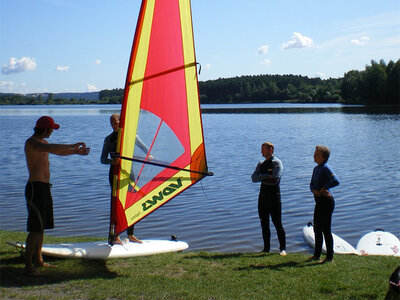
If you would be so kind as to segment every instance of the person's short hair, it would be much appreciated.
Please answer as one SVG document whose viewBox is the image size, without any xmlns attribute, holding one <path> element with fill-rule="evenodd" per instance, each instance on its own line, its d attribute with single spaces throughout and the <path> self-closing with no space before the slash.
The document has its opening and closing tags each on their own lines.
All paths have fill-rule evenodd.
<svg viewBox="0 0 400 300">
<path fill-rule="evenodd" d="M 117 117 L 119 121 L 120 117 L 120 113 L 113 113 L 112 115 L 111 113 L 110 120 L 111 122 L 115 116 L 116 117 Z"/>
<path fill-rule="evenodd" d="M 37 134 L 41 135 L 42 134 L 47 130 L 49 129 L 47 128 L 42 128 L 34 127 L 34 133 Z"/>
<path fill-rule="evenodd" d="M 270 142 L 265 142 L 261 145 L 264 146 L 265 146 L 269 148 L 272 148 L 273 152 L 274 150 L 274 145 Z"/>
<path fill-rule="evenodd" d="M 316 148 L 316 150 L 320 151 L 322 154 L 323 157 L 327 162 L 330 156 L 330 149 L 326 146 L 321 145 L 317 145 Z"/>
</svg>

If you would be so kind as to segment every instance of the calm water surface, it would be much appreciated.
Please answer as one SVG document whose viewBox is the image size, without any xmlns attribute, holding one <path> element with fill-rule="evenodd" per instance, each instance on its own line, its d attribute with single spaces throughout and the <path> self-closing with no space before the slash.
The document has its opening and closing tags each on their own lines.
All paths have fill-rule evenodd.
<svg viewBox="0 0 400 300">
<path fill-rule="evenodd" d="M 244 252 L 260 251 L 262 247 L 261 231 L 257 211 L 258 184 L 252 183 L 250 177 L 257 163 L 261 159 L 260 146 L 265 140 L 275 143 L 275 155 L 282 160 L 284 167 L 281 183 L 283 210 L 283 223 L 287 236 L 287 251 L 292 252 L 305 252 L 310 250 L 303 240 L 301 230 L 307 222 L 312 221 L 314 201 L 308 186 L 314 165 L 313 154 L 315 145 L 324 144 L 330 147 L 332 152 L 329 162 L 341 180 L 341 185 L 332 189 L 336 202 L 333 218 L 333 231 L 355 247 L 362 235 L 377 228 L 382 228 L 400 237 L 400 114 L 367 114 L 334 112 L 288 113 L 245 114 L 203 114 L 203 123 L 209 169 L 216 175 L 204 179 L 137 224 L 134 229 L 137 236 L 144 239 L 162 238 L 167 239 L 173 234 L 188 242 L 192 251 Z M 104 137 L 111 132 L 108 115 L 120 109 L 118 105 L 102 106 L 12 106 L 0 107 L 0 162 L 2 167 L 0 185 L 0 229 L 22 231 L 26 230 L 26 213 L 24 189 L 28 175 L 25 163 L 23 147 L 25 141 L 32 133 L 36 119 L 42 115 L 51 115 L 62 127 L 48 139 L 54 143 L 70 143 L 83 141 L 92 148 L 89 157 L 50 155 L 52 191 L 54 201 L 55 229 L 49 230 L 45 234 L 56 236 L 87 236 L 107 238 L 109 210 L 108 166 L 101 165 L 99 159 Z M 272 223 L 272 249 L 278 252 L 278 243 Z"/>
</svg>

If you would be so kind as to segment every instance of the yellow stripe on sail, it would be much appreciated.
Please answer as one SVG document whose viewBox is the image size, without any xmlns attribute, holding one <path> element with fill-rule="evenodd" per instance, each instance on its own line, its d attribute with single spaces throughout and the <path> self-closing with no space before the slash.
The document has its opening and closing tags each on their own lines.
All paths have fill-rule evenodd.
<svg viewBox="0 0 400 300">
<path fill-rule="evenodd" d="M 126 103 L 126 115 L 129 115 L 129 118 L 125 118 L 125 124 L 123 134 L 124 145 L 120 155 L 129 157 L 133 157 L 135 143 L 135 139 L 137 130 L 140 106 L 141 98 L 142 94 L 143 82 L 139 82 L 136 84 L 130 86 L 130 89 Z M 134 62 L 133 71 L 130 81 L 144 77 L 145 73 L 149 45 L 154 12 L 155 0 L 149 0 L 147 3 L 137 50 L 136 58 Z M 121 161 L 120 183 L 119 190 L 120 188 L 119 198 L 124 208 L 126 201 L 126 197 L 128 190 L 129 174 L 131 173 L 132 161 L 126 160 Z M 128 210 L 126 214 L 129 220 L 129 215 Z"/>
<path fill-rule="evenodd" d="M 190 132 L 191 150 L 191 156 L 199 145 L 203 142 L 203 138 L 201 130 L 200 108 L 198 102 L 199 97 L 198 94 L 196 66 L 185 68 L 186 91 L 187 93 L 188 112 L 189 128 Z M 181 20 L 183 47 L 184 64 L 186 65 L 195 62 L 194 42 L 192 24 L 192 20 L 190 4 L 190 0 L 180 0 L 179 4 Z"/>
</svg>

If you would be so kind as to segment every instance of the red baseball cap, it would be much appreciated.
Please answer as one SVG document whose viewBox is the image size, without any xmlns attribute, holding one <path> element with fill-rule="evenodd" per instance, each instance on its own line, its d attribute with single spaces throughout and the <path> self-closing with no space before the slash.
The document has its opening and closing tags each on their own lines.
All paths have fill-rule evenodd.
<svg viewBox="0 0 400 300">
<path fill-rule="evenodd" d="M 60 128 L 60 125 L 55 123 L 53 119 L 51 117 L 47 116 L 43 116 L 39 118 L 36 123 L 36 128 L 43 128 L 48 129 L 46 128 L 51 128 L 56 130 Z"/>
</svg>

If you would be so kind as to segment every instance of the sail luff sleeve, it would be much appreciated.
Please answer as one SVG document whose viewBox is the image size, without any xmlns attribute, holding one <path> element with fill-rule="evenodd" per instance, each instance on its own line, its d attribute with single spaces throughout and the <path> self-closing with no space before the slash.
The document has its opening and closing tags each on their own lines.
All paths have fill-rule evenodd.
<svg viewBox="0 0 400 300">
<path fill-rule="evenodd" d="M 148 47 L 150 36 L 154 5 L 155 0 L 143 0 L 138 19 L 128 67 L 127 75 L 121 111 L 120 126 L 117 145 L 117 152 L 123 155 L 132 156 L 134 149 L 134 140 L 131 139 L 132 134 L 136 134 L 137 128 L 137 122 L 142 88 L 141 84 L 131 87 L 129 83 L 136 78 L 142 78 L 145 72 L 147 57 Z M 127 186 L 122 184 L 126 179 L 126 170 L 130 170 L 132 166 L 132 162 L 123 160 L 119 160 L 119 173 L 114 177 L 112 207 L 111 218 L 110 222 L 115 224 L 115 234 L 117 235 L 128 228 L 128 224 L 125 209 Z"/>
</svg>

